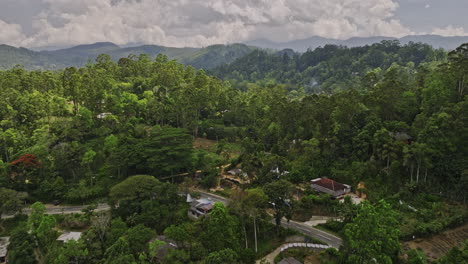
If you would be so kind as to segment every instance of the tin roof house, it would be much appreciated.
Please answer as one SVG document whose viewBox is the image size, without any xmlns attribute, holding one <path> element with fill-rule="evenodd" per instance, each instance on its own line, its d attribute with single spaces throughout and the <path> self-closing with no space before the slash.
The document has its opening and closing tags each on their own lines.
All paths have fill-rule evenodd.
<svg viewBox="0 0 468 264">
<path fill-rule="evenodd" d="M 189 194 L 187 197 L 187 202 L 189 202 L 191 206 L 190 207 L 188 211 L 188 215 L 192 220 L 196 220 L 205 215 L 210 213 L 213 209 L 214 203 L 211 199 L 205 198 L 197 199 L 193 199 Z"/>
<path fill-rule="evenodd" d="M 62 243 L 65 243 L 71 240 L 73 240 L 78 241 L 82 234 L 82 232 L 68 232 L 68 231 L 63 233 L 57 238 L 57 242 L 58 241 Z"/>
<path fill-rule="evenodd" d="M 10 237 L 0 237 L 0 264 L 7 263 L 8 247 L 8 246 L 10 243 Z"/>
<path fill-rule="evenodd" d="M 321 177 L 323 178 L 317 178 L 312 180 L 311 183 L 311 187 L 315 190 L 319 192 L 327 193 L 331 195 L 336 198 L 344 195 L 350 192 L 351 192 L 351 186 L 337 182 L 333 180 L 326 177 Z"/>
</svg>

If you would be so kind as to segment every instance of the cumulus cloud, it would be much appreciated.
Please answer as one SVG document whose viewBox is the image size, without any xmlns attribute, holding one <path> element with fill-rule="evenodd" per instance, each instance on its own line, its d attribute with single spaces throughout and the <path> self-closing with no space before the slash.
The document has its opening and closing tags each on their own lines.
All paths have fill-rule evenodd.
<svg viewBox="0 0 468 264">
<path fill-rule="evenodd" d="M 22 40 L 26 37 L 25 36 L 22 32 L 22 29 L 20 25 L 16 24 L 11 24 L 4 21 L 0 19 L 0 44 L 16 45 L 20 45 Z"/>
<path fill-rule="evenodd" d="M 47 7 L 33 19 L 34 33 L 26 37 L 21 33 L 16 37 L 18 42 L 25 46 L 65 45 L 109 41 L 119 44 L 138 43 L 159 44 L 169 46 L 204 46 L 217 43 L 229 43 L 261 38 L 266 38 L 277 41 L 285 41 L 313 36 L 318 36 L 343 39 L 356 36 L 382 35 L 399 37 L 413 33 L 393 17 L 398 7 L 396 0 L 261 0 L 92 0 L 39 0 Z"/>
<path fill-rule="evenodd" d="M 434 28 L 432 34 L 436 35 L 445 36 L 468 36 L 468 34 L 463 27 L 455 27 L 452 25 L 450 25 L 444 28 Z"/>
</svg>

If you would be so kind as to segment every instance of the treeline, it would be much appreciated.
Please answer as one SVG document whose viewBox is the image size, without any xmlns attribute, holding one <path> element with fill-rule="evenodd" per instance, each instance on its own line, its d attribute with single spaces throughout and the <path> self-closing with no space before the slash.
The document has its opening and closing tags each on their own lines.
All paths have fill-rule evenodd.
<svg viewBox="0 0 468 264">
<path fill-rule="evenodd" d="M 270 171 L 275 168 L 292 172 L 286 176 L 290 181 L 298 183 L 315 177 L 330 176 L 341 181 L 355 184 L 364 180 L 377 199 L 396 192 L 405 184 L 456 199 L 465 200 L 464 190 L 467 185 L 467 132 L 466 119 L 467 113 L 466 90 L 467 44 L 448 54 L 441 53 L 421 44 L 412 44 L 401 47 L 391 41 L 369 47 L 350 49 L 349 55 L 354 51 L 392 47 L 403 55 L 394 57 L 394 61 L 386 57 L 388 68 L 380 67 L 366 72 L 361 76 L 354 76 L 358 81 L 349 86 L 338 84 L 341 89 L 332 94 L 303 94 L 299 91 L 287 89 L 287 85 L 270 85 L 259 79 L 259 83 L 247 83 L 246 95 L 252 94 L 252 100 L 248 106 L 250 121 L 241 125 L 248 127 L 243 138 L 245 151 L 240 160 L 247 171 L 261 184 L 276 179 L 280 176 Z M 440 62 L 425 62 L 431 55 L 448 58 Z M 335 74 L 348 67 L 344 65 L 333 67 Z M 263 67 L 262 60 L 255 64 L 253 57 L 248 57 L 254 66 Z M 317 49 L 301 56 L 317 54 L 326 49 Z M 338 52 L 331 52 L 333 58 L 346 58 Z M 346 54 L 347 48 L 331 47 L 327 49 L 337 49 Z M 416 51 L 408 54 L 402 52 L 413 47 Z M 327 59 L 317 65 L 328 64 Z M 416 62 L 408 62 L 409 57 Z"/>
<path fill-rule="evenodd" d="M 464 190 L 467 185 L 467 151 L 466 101 L 467 49 L 465 45 L 450 53 L 445 63 L 426 63 L 417 51 L 401 58 L 415 58 L 416 63 L 389 63 L 388 69 L 377 68 L 360 77 L 358 89 L 342 87 L 342 91 L 329 95 L 305 94 L 276 84 L 262 85 L 249 83 L 246 91 L 240 91 L 205 73 L 169 60 L 162 55 L 153 60 L 146 56 L 122 58 L 116 64 L 106 55 L 99 56 L 95 63 L 79 69 L 69 68 L 62 71 L 26 71 L 20 68 L 0 72 L 0 149 L 2 185 L 31 193 L 44 198 L 61 198 L 66 194 L 69 200 L 80 201 L 104 194 L 109 184 L 135 174 L 150 174 L 160 177 L 216 167 L 220 163 L 212 155 L 191 148 L 192 136 L 239 142 L 243 146 L 239 161 L 255 183 L 265 184 L 278 178 L 272 171 L 276 168 L 292 172 L 286 177 L 294 183 L 320 176 L 329 176 L 353 184 L 366 179 L 371 190 L 382 194 L 395 192 L 404 184 L 415 184 L 456 199 L 466 199 Z M 369 48 L 392 47 L 393 43 L 383 43 Z M 399 48 L 400 52 L 413 46 Z"/>
<path fill-rule="evenodd" d="M 339 88 L 332 94 L 312 93 L 273 82 L 248 82 L 242 90 L 194 68 L 184 66 L 161 55 L 153 60 L 146 56 L 122 58 L 115 64 L 108 55 L 100 55 L 94 63 L 82 68 L 68 68 L 61 71 L 27 71 L 19 67 L 0 73 L 0 213 L 14 212 L 21 207 L 25 192 L 29 201 L 64 200 L 75 203 L 88 203 L 94 199 L 108 197 L 113 204 L 112 218 L 102 216 L 103 228 L 98 221 L 85 220 L 94 227 L 84 235 L 94 237 L 61 248 L 55 245 L 57 221 L 45 215 L 42 205 L 36 204 L 26 228 L 13 235 L 28 254 L 17 253 L 18 258 L 37 251 L 37 259 L 55 259 L 88 264 L 91 258 L 106 263 L 158 262 L 152 254 L 161 245 L 147 243 L 157 232 L 179 242 L 182 247 L 162 263 L 206 262 L 211 263 L 251 263 L 262 251 L 261 243 L 268 243 L 272 233 L 284 238 L 284 232 L 268 224 L 269 216 L 265 214 L 268 204 L 275 204 L 274 215 L 277 225 L 283 216 L 290 220 L 301 206 L 304 212 L 319 204 L 335 204 L 329 199 L 306 192 L 305 199 L 294 201 L 295 185 L 314 178 L 326 176 L 354 186 L 362 180 L 371 203 L 385 198 L 392 203 L 379 202 L 374 206 L 369 203 L 356 207 L 349 201 L 337 206 L 346 222 L 337 230 L 344 232 L 346 244 L 343 253 L 328 252 L 357 263 L 371 261 L 376 255 L 380 263 L 391 263 L 401 253 L 397 238 L 411 236 L 415 231 L 397 230 L 404 217 L 395 214 L 390 208 L 405 212 L 399 205 L 420 196 L 426 210 L 410 213 L 418 215 L 417 234 L 426 235 L 467 220 L 465 211 L 441 223 L 435 222 L 436 212 L 451 215 L 452 211 L 435 210 L 434 206 L 441 206 L 440 196 L 465 202 L 468 183 L 468 128 L 466 124 L 468 105 L 466 94 L 468 70 L 468 43 L 448 54 L 428 49 L 426 56 L 416 52 L 385 59 L 387 65 L 365 63 L 360 74 L 340 75 L 340 68 L 347 73 L 346 66 L 330 66 L 329 71 L 336 70 Z M 175 175 L 190 175 L 200 169 L 204 174 L 202 181 L 219 173 L 218 167 L 229 163 L 233 166 L 240 164 L 251 180 L 229 210 L 218 203 L 206 222 L 190 223 L 183 217 L 188 207 L 174 185 L 163 183 L 150 176 L 128 177 L 137 174 L 148 174 L 160 179 Z M 192 142 L 196 136 L 217 140 L 216 153 L 193 148 Z M 382 241 L 393 240 L 382 248 L 372 246 L 373 254 L 363 255 L 363 243 L 369 240 L 368 235 Z M 239 157 L 231 158 L 228 144 L 239 144 Z M 325 47 L 335 49 L 336 58 L 346 58 L 347 48 Z M 430 53 L 448 59 L 439 62 L 428 59 Z M 395 47 L 391 42 L 364 48 Z M 317 59 L 318 67 L 328 60 Z M 351 79 L 357 81 L 352 85 L 345 84 Z M 397 46 L 399 53 L 406 48 Z"/>
<path fill-rule="evenodd" d="M 328 45 L 300 54 L 290 50 L 285 50 L 275 53 L 268 52 L 264 50 L 256 50 L 245 56 L 240 58 L 229 64 L 219 66 L 211 71 L 211 73 L 225 80 L 229 80 L 236 88 L 246 90 L 248 83 L 282 83 L 290 90 L 303 90 L 316 93 L 329 93 L 339 90 L 345 90 L 349 88 L 359 89 L 361 80 L 367 72 L 379 68 L 386 71 L 393 63 L 402 66 L 408 66 L 408 63 L 416 67 L 423 63 L 435 61 L 443 61 L 446 57 L 446 52 L 441 49 L 437 50 L 426 44 L 411 42 L 403 46 L 396 40 L 388 40 L 368 46 L 348 48 L 344 46 Z"/>
<path fill-rule="evenodd" d="M 205 125 L 206 120 L 223 124 L 221 111 L 238 107 L 235 100 L 240 93 L 215 78 L 206 75 L 205 73 L 169 60 L 162 55 L 153 60 L 146 56 L 124 58 L 115 64 L 107 54 L 97 57 L 96 63 L 80 69 L 68 68 L 62 71 L 26 71 L 20 68 L 0 72 L 0 151 L 2 185 L 48 200 L 66 198 L 71 201 L 82 202 L 95 197 L 104 195 L 108 187 L 130 175 L 146 173 L 161 177 L 200 169 L 204 163 L 204 153 L 194 153 L 192 146 L 192 136 L 200 136 L 209 126 Z"/>
</svg>

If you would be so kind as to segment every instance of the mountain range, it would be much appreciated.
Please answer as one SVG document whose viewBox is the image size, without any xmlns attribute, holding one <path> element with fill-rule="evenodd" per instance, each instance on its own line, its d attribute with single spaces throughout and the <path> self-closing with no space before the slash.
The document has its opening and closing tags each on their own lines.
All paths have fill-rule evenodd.
<svg viewBox="0 0 468 264">
<path fill-rule="evenodd" d="M 279 50 L 288 49 L 292 49 L 298 52 L 304 52 L 310 49 L 314 50 L 315 48 L 329 44 L 340 45 L 350 47 L 354 47 L 370 45 L 386 40 L 392 40 L 399 41 L 402 45 L 412 42 L 418 43 L 419 42 L 428 44 L 436 48 L 441 48 L 447 50 L 452 50 L 464 43 L 468 43 L 468 36 L 461 36 L 447 37 L 436 35 L 411 35 L 400 38 L 397 38 L 381 36 L 367 37 L 355 37 L 343 40 L 324 38 L 315 36 L 310 38 L 285 42 L 275 42 L 265 39 L 261 39 L 245 42 L 245 44 L 262 48 L 275 49 Z"/>
<path fill-rule="evenodd" d="M 468 41 L 468 37 L 446 37 L 435 35 L 414 35 L 404 37 L 399 39 L 390 37 L 356 37 L 345 40 L 331 39 L 319 37 L 315 37 L 287 42 L 275 42 L 264 39 L 250 41 L 243 44 L 215 45 L 202 48 L 177 48 L 154 45 L 127 46 L 121 47 L 113 43 L 105 42 L 90 44 L 55 50 L 48 49 L 41 51 L 36 51 L 24 48 L 18 48 L 6 45 L 0 45 L 0 69 L 9 69 L 18 64 L 29 70 L 59 69 L 72 66 L 79 67 L 83 66 L 89 61 L 94 61 L 97 56 L 102 53 L 107 53 L 116 61 L 123 57 L 127 57 L 132 54 L 137 55 L 144 53 L 152 57 L 163 54 L 184 64 L 197 68 L 209 70 L 221 65 L 230 63 L 258 48 L 277 50 L 291 49 L 297 52 L 302 52 L 329 44 L 339 45 L 351 47 L 370 45 L 386 40 L 394 40 L 404 44 L 411 42 L 419 42 L 426 43 L 436 48 L 442 48 L 446 50 L 451 50 Z"/>
<path fill-rule="evenodd" d="M 203 69 L 210 69 L 223 64 L 229 63 L 251 52 L 256 48 L 242 44 L 220 45 L 214 45 L 203 48 L 176 48 L 153 45 L 145 45 L 134 47 L 121 47 L 115 44 L 108 42 L 101 42 L 92 44 L 75 46 L 70 48 L 55 50 L 35 51 L 24 48 L 18 48 L 6 45 L 0 45 L 0 69 L 6 69 L 14 67 L 16 65 L 21 65 L 25 68 L 34 70 L 41 69 L 59 69 L 72 66 L 79 67 L 83 66 L 89 61 L 94 61 L 98 55 L 104 53 L 108 54 L 116 61 L 121 58 L 131 55 L 147 54 L 151 57 L 155 57 L 159 54 L 166 54 L 170 59 L 174 59 L 184 64 Z"/>
</svg>

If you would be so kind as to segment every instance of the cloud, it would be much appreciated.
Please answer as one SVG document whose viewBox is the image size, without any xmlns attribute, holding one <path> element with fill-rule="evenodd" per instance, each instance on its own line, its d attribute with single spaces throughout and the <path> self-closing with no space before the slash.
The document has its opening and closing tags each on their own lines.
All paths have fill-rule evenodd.
<svg viewBox="0 0 468 264">
<path fill-rule="evenodd" d="M 468 32 L 462 27 L 455 27 L 452 25 L 450 25 L 444 28 L 434 28 L 432 34 L 436 35 L 445 36 L 468 36 Z"/>
<path fill-rule="evenodd" d="M 318 36 L 343 39 L 355 36 L 363 36 L 382 35 L 399 37 L 413 33 L 393 17 L 399 6 L 396 0 L 269 0 L 102 0 L 39 0 L 46 6 L 33 20 L 34 33 L 26 37 L 18 34 L 16 42 L 32 47 L 52 45 L 65 45 L 109 41 L 119 44 L 136 43 L 159 44 L 169 46 L 204 46 L 212 44 L 237 42 L 259 38 L 266 38 L 278 41 L 285 41 L 313 36 Z"/>
<path fill-rule="evenodd" d="M 20 25 L 16 24 L 10 24 L 0 19 L 0 43 L 3 44 L 18 46 L 21 44 L 21 40 L 25 38 L 25 36 L 22 32 L 22 29 Z"/>
<path fill-rule="evenodd" d="M 431 7 L 430 4 L 426 4 L 425 7 L 425 9 L 427 9 Z"/>
</svg>

